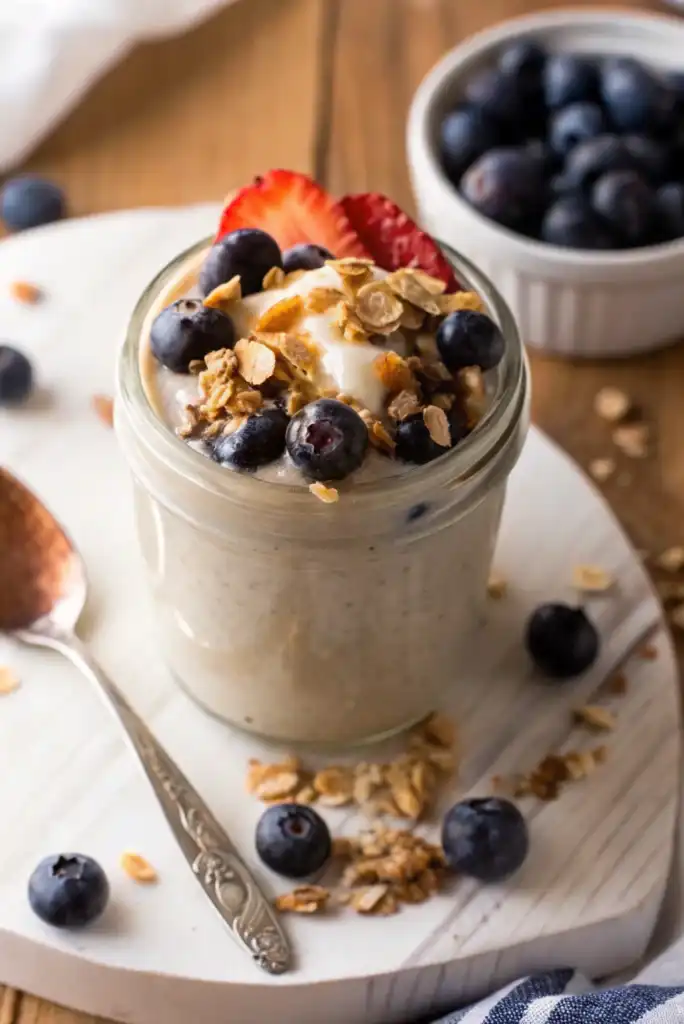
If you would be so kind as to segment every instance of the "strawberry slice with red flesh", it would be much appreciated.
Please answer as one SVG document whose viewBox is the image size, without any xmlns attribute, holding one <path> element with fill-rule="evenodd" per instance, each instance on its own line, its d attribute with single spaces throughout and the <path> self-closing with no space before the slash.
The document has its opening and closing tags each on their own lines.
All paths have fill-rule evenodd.
<svg viewBox="0 0 684 1024">
<path fill-rule="evenodd" d="M 447 291 L 452 292 L 460 289 L 449 263 L 432 238 L 423 231 L 391 200 L 379 193 L 348 194 L 340 202 L 353 228 L 377 264 L 385 270 L 392 271 L 407 267 L 419 268 L 447 284 Z"/>
<path fill-rule="evenodd" d="M 369 258 L 369 254 L 351 225 L 341 205 L 308 176 L 292 171 L 275 169 L 256 179 L 253 184 L 240 189 L 224 208 L 215 242 L 234 230 L 241 228 L 259 228 L 272 236 L 283 250 L 301 243 L 311 243 L 325 247 L 336 257 L 350 257 Z"/>
</svg>

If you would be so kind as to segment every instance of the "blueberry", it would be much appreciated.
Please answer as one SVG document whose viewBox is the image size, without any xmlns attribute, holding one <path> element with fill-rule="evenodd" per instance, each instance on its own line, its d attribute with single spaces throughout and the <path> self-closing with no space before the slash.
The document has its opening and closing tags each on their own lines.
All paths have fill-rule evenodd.
<svg viewBox="0 0 684 1024">
<path fill-rule="evenodd" d="M 657 222 L 657 214 L 655 194 L 648 184 L 636 171 L 618 171 L 603 175 L 594 185 L 591 195 L 591 202 L 594 209 L 610 226 L 615 235 L 627 248 L 646 244 L 652 236 Z"/>
<path fill-rule="evenodd" d="M 312 807 L 292 803 L 285 803 L 266 808 L 256 827 L 256 850 L 264 864 L 279 874 L 291 878 L 302 878 L 313 874 L 322 868 L 330 857 L 332 846 L 331 837 L 326 823 Z"/>
<path fill-rule="evenodd" d="M 368 445 L 368 430 L 362 419 L 353 409 L 341 402 L 333 399 L 320 399 L 309 404 L 293 417 L 287 429 L 286 439 L 287 449 L 294 463 L 308 478 L 319 481 L 343 479 L 360 466 L 363 461 Z"/>
<path fill-rule="evenodd" d="M 282 254 L 282 269 L 287 273 L 298 270 L 311 270 L 318 269 L 324 265 L 327 260 L 334 259 L 334 255 L 322 246 L 302 243 L 291 247 Z"/>
<path fill-rule="evenodd" d="M 285 449 L 285 436 L 289 420 L 285 412 L 278 408 L 269 408 L 252 415 L 233 433 L 223 436 L 213 445 L 212 458 L 223 465 L 228 465 L 241 470 L 252 470 L 273 461 L 281 456 Z"/>
<path fill-rule="evenodd" d="M 547 142 L 542 139 L 532 139 L 525 144 L 525 150 L 531 158 L 538 163 L 541 173 L 545 176 L 550 175 L 557 171 L 561 162 L 559 157 Z"/>
<path fill-rule="evenodd" d="M 661 240 L 672 240 L 684 237 L 684 183 L 674 182 L 663 186 L 656 192 L 656 203 L 659 220 L 659 233 Z"/>
<path fill-rule="evenodd" d="M 497 324 L 489 317 L 479 312 L 471 310 L 459 310 L 448 315 L 441 323 L 436 333 L 436 343 L 442 360 L 452 374 L 466 367 L 478 366 L 483 372 L 494 368 L 502 359 L 505 349 L 504 338 Z"/>
<path fill-rule="evenodd" d="M 589 189 L 600 176 L 611 171 L 630 170 L 637 169 L 637 159 L 628 149 L 623 139 L 613 134 L 605 134 L 579 143 L 568 155 L 562 175 L 554 184 L 554 188 L 559 194 Z"/>
<path fill-rule="evenodd" d="M 529 838 L 527 824 L 518 808 L 508 800 L 493 797 L 465 799 L 455 804 L 444 816 L 442 828 L 442 844 L 447 864 L 456 872 L 486 882 L 495 882 L 505 879 L 519 869 L 525 860 L 529 849 Z"/>
<path fill-rule="evenodd" d="M 578 102 L 567 106 L 557 111 L 552 117 L 549 129 L 551 146 L 559 155 L 564 156 L 580 142 L 598 136 L 606 131 L 606 122 L 601 108 L 596 104 L 588 102 Z"/>
<path fill-rule="evenodd" d="M 522 98 L 513 79 L 497 68 L 484 68 L 472 75 L 465 84 L 464 94 L 467 104 L 478 109 L 485 115 L 504 126 L 511 127 L 524 113 Z"/>
<path fill-rule="evenodd" d="M 541 238 L 548 243 L 566 247 L 593 250 L 603 250 L 615 248 L 616 242 L 608 227 L 594 211 L 588 201 L 582 196 L 569 195 L 558 199 L 548 210 L 542 223 Z"/>
<path fill-rule="evenodd" d="M 598 655 L 600 643 L 597 630 L 581 608 L 573 608 L 561 603 L 548 603 L 539 606 L 533 613 L 527 623 L 525 640 L 528 651 L 538 668 L 548 676 L 560 679 L 570 678 L 581 674 L 593 664 Z"/>
<path fill-rule="evenodd" d="M 412 523 L 423 517 L 428 512 L 430 507 L 427 502 L 420 502 L 410 508 L 406 516 L 406 520 L 408 523 Z"/>
<path fill-rule="evenodd" d="M 544 90 L 546 102 L 550 109 L 555 110 L 579 102 L 592 102 L 597 98 L 599 89 L 599 78 L 597 66 L 590 59 L 567 53 L 560 53 L 549 56 L 544 69 Z"/>
<path fill-rule="evenodd" d="M 274 267 L 282 267 L 282 259 L 279 247 L 273 238 L 265 232 L 258 229 L 248 228 L 240 228 L 225 236 L 211 248 L 201 269 L 199 281 L 202 292 L 206 295 L 219 285 L 228 281 L 236 275 L 240 275 L 241 289 L 243 296 L 261 291 L 263 279 L 269 270 Z"/>
<path fill-rule="evenodd" d="M 461 181 L 461 191 L 465 199 L 485 216 L 512 229 L 528 233 L 533 231 L 545 203 L 545 185 L 542 165 L 526 149 L 513 147 L 500 147 L 491 150 L 478 159 L 466 172 Z"/>
<path fill-rule="evenodd" d="M 9 230 L 18 231 L 50 223 L 62 219 L 67 211 L 64 193 L 57 185 L 39 177 L 26 175 L 8 180 L 0 193 L 0 216 Z"/>
<path fill-rule="evenodd" d="M 109 886 L 107 878 L 101 866 L 89 856 L 73 853 L 45 857 L 31 874 L 28 885 L 28 897 L 31 908 L 37 916 L 50 925 L 64 928 L 81 927 L 93 921 L 101 915 L 107 904 L 109 896 Z"/>
<path fill-rule="evenodd" d="M 457 185 L 465 170 L 480 156 L 487 150 L 494 147 L 499 140 L 499 134 L 494 121 L 478 107 L 464 107 L 448 113 L 442 122 L 440 129 L 440 151 L 443 165 L 448 177 Z"/>
<path fill-rule="evenodd" d="M 17 405 L 25 401 L 32 391 L 34 378 L 32 365 L 24 354 L 11 346 L 0 344 L 0 406 Z"/>
<path fill-rule="evenodd" d="M 500 70 L 512 81 L 516 83 L 520 94 L 528 98 L 537 94 L 541 88 L 541 77 L 547 58 L 545 49 L 532 39 L 521 39 L 506 46 L 500 53 L 498 64 Z"/>
<path fill-rule="evenodd" d="M 186 373 L 192 360 L 202 360 L 209 352 L 224 348 L 232 348 L 235 342 L 235 330 L 231 319 L 217 309 L 204 306 L 199 299 L 179 299 L 163 309 L 153 321 L 150 331 L 150 343 L 152 351 L 157 360 L 172 371 Z"/>
<path fill-rule="evenodd" d="M 673 122 L 676 100 L 675 93 L 665 80 L 657 76 L 638 61 L 630 57 L 609 58 L 604 62 L 601 74 L 601 95 L 609 117 L 617 129 L 624 132 L 651 132 L 667 128 Z"/>
<path fill-rule="evenodd" d="M 664 145 L 644 135 L 633 134 L 622 136 L 622 143 L 626 152 L 632 161 L 632 167 L 623 169 L 633 169 L 638 171 L 653 184 L 659 184 L 666 180 L 669 160 L 669 155 Z"/>
<path fill-rule="evenodd" d="M 432 438 L 421 414 L 409 417 L 398 424 L 395 437 L 396 445 L 395 451 L 396 457 L 403 461 L 420 465 L 426 464 L 443 455 L 450 450 L 436 443 Z M 456 408 L 447 414 L 452 447 L 467 435 L 468 431 L 464 416 L 460 409 Z"/>
</svg>

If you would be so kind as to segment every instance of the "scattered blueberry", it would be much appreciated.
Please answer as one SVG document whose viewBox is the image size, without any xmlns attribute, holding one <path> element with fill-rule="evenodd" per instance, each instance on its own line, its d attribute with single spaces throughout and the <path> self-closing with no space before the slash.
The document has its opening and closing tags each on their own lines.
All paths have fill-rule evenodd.
<svg viewBox="0 0 684 1024">
<path fill-rule="evenodd" d="M 437 444 L 431 436 L 421 414 L 417 414 L 406 419 L 398 424 L 395 436 L 396 447 L 395 451 L 396 457 L 403 461 L 420 465 L 430 462 L 444 454 L 450 449 Z M 462 411 L 456 408 L 447 414 L 449 425 L 452 446 L 454 446 L 467 435 L 468 431 Z"/>
<path fill-rule="evenodd" d="M 226 235 L 210 249 L 200 272 L 200 288 L 205 296 L 219 285 L 228 281 L 236 275 L 240 275 L 242 295 L 244 296 L 261 291 L 263 279 L 269 270 L 274 267 L 282 267 L 282 259 L 280 250 L 274 239 L 264 231 L 252 228 L 240 228 Z"/>
<path fill-rule="evenodd" d="M 85 855 L 71 853 L 49 856 L 43 859 L 31 874 L 28 885 L 28 895 L 30 906 L 36 915 L 50 925 L 64 928 L 81 927 L 93 921 L 101 915 L 107 904 L 109 896 L 109 884 L 103 869 L 96 861 Z"/>
<path fill-rule="evenodd" d="M 508 800 L 493 797 L 466 799 L 455 804 L 444 816 L 442 828 L 442 845 L 447 863 L 452 870 L 485 882 L 495 882 L 503 880 L 519 869 L 525 860 L 529 849 L 529 838 L 527 824 L 519 809 Z"/>
<path fill-rule="evenodd" d="M 18 350 L 8 345 L 0 344 L 0 406 L 17 405 L 25 401 L 29 396 L 33 387 L 33 372 L 32 365 L 26 356 Z"/>
<path fill-rule="evenodd" d="M 322 868 L 330 856 L 332 847 L 330 834 L 326 823 L 312 807 L 292 803 L 285 803 L 266 808 L 256 827 L 256 851 L 265 865 L 279 874 L 291 878 L 302 878 L 313 874 Z"/>
<path fill-rule="evenodd" d="M 522 147 L 498 147 L 490 150 L 473 163 L 463 176 L 461 183 L 462 194 L 480 213 L 512 229 L 528 233 L 532 231 L 543 208 L 545 195 L 544 177 L 540 163 Z"/>
<path fill-rule="evenodd" d="M 544 72 L 544 88 L 546 103 L 552 111 L 579 102 L 592 102 L 597 98 L 599 89 L 599 78 L 597 66 L 590 59 L 567 53 L 559 53 L 550 56 L 545 65 Z"/>
<path fill-rule="evenodd" d="M 441 125 L 440 147 L 443 164 L 447 174 L 456 185 L 466 169 L 487 150 L 496 146 L 499 140 L 499 133 L 493 120 L 482 110 L 476 107 L 462 107 L 446 115 Z"/>
<path fill-rule="evenodd" d="M 664 80 L 653 73 L 638 61 L 630 57 L 609 58 L 604 62 L 601 73 L 601 95 L 609 116 L 617 129 L 626 132 L 648 132 L 666 127 L 673 119 L 676 99 L 674 92 Z"/>
<path fill-rule="evenodd" d="M 545 50 L 535 41 L 527 39 L 522 39 L 507 45 L 500 53 L 498 64 L 499 68 L 509 80 L 515 84 L 521 94 L 526 98 L 533 97 L 540 91 L 542 74 L 547 58 Z"/>
<path fill-rule="evenodd" d="M 655 193 L 641 176 L 633 171 L 618 171 L 606 174 L 597 180 L 593 188 L 591 198 L 593 208 L 610 226 L 615 236 L 621 240 L 623 245 L 631 247 L 644 244 L 651 239 L 656 223 L 656 202 Z"/>
<path fill-rule="evenodd" d="M 224 348 L 232 348 L 235 342 L 235 330 L 231 319 L 217 309 L 204 306 L 199 299 L 180 299 L 165 307 L 154 320 L 150 332 L 150 343 L 152 351 L 157 360 L 172 371 L 186 373 L 192 361 L 203 359 L 209 352 Z"/>
<path fill-rule="evenodd" d="M 658 214 L 661 240 L 669 240 L 684 237 L 684 183 L 668 183 L 660 188 L 656 194 L 656 203 Z"/>
<path fill-rule="evenodd" d="M 550 122 L 549 131 L 551 148 L 560 155 L 564 156 L 580 142 L 597 136 L 605 132 L 607 126 L 602 110 L 597 104 L 588 102 L 579 102 L 567 106 L 556 112 Z"/>
<path fill-rule="evenodd" d="M 272 407 L 249 416 L 245 422 L 231 434 L 223 436 L 213 445 L 211 455 L 216 462 L 242 470 L 253 470 L 277 459 L 285 452 L 285 436 L 289 420 L 285 412 L 278 408 Z"/>
<path fill-rule="evenodd" d="M 283 252 L 282 257 L 282 267 L 286 274 L 297 270 L 311 270 L 318 269 L 324 265 L 327 260 L 334 259 L 334 255 L 321 245 L 303 243 L 294 246 Z"/>
<path fill-rule="evenodd" d="M 9 230 L 18 231 L 50 223 L 62 219 L 66 212 L 66 203 L 63 191 L 55 184 L 39 177 L 26 175 L 8 180 L 0 193 L 0 216 Z"/>
<path fill-rule="evenodd" d="M 320 481 L 344 479 L 361 465 L 368 445 L 368 430 L 360 416 L 347 405 L 334 399 L 320 399 L 309 404 L 293 417 L 287 429 L 286 439 L 287 449 L 295 465 L 310 479 Z"/>
<path fill-rule="evenodd" d="M 465 83 L 464 96 L 467 104 L 478 109 L 490 118 L 502 125 L 509 125 L 516 122 L 523 114 L 522 98 L 510 77 L 497 68 L 485 68 L 478 71 Z"/>
<path fill-rule="evenodd" d="M 598 654 L 600 643 L 597 630 L 581 608 L 574 608 L 558 602 L 540 605 L 531 616 L 526 627 L 526 646 L 537 667 L 548 676 L 560 679 L 570 678 L 581 674 L 593 664 Z"/>
<path fill-rule="evenodd" d="M 588 201 L 582 196 L 570 195 L 558 199 L 548 210 L 542 223 L 541 236 L 544 241 L 555 245 L 580 249 L 603 250 L 614 248 L 616 243 L 608 227 L 594 211 Z"/>
<path fill-rule="evenodd" d="M 459 310 L 448 315 L 440 324 L 436 334 L 436 343 L 442 360 L 449 370 L 454 373 L 463 368 L 476 366 L 485 371 L 492 369 L 501 361 L 505 350 L 505 341 L 502 333 L 497 324 L 485 314 L 471 310 Z"/>
</svg>

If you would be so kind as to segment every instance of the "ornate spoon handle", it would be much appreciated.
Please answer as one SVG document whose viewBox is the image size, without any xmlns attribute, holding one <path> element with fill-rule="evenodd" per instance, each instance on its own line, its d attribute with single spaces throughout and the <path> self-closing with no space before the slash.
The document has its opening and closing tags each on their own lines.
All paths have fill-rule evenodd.
<svg viewBox="0 0 684 1024">
<path fill-rule="evenodd" d="M 236 938 L 258 966 L 272 974 L 285 973 L 291 965 L 291 950 L 275 912 L 225 832 L 192 786 L 78 638 L 71 635 L 60 639 L 56 645 L 96 684 L 116 715 L 151 784 L 176 840 L 200 885 Z"/>
</svg>

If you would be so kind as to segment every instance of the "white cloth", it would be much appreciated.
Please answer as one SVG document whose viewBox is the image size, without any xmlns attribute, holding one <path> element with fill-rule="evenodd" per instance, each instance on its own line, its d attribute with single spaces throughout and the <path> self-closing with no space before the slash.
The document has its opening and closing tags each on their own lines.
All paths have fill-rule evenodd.
<svg viewBox="0 0 684 1024">
<path fill-rule="evenodd" d="M 204 18 L 230 0 L 0 0 L 0 172 L 8 170 L 23 158 L 48 131 L 77 103 L 89 86 L 137 42 L 179 32 Z"/>
</svg>

